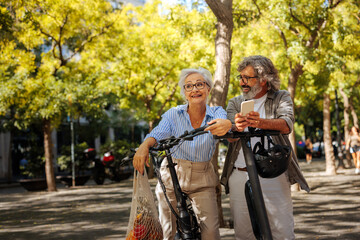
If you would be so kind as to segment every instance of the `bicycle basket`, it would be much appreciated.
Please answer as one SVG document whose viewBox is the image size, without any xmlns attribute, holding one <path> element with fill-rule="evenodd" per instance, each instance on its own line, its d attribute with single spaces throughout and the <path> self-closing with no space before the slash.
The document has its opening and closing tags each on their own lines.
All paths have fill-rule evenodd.
<svg viewBox="0 0 360 240">
<path fill-rule="evenodd" d="M 268 149 L 265 149 L 264 144 L 264 137 L 261 138 L 261 142 L 256 143 L 253 151 L 255 159 L 255 164 L 259 175 L 264 178 L 274 178 L 280 175 L 286 171 L 290 163 L 291 149 L 289 146 L 274 144 L 270 137 L 271 136 L 267 136 L 268 142 Z M 270 147 L 270 144 L 274 146 Z"/>
</svg>

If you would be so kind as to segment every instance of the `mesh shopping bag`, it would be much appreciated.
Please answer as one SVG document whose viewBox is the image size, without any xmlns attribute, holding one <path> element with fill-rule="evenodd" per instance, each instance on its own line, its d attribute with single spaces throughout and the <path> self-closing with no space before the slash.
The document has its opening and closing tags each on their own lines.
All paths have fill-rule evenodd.
<svg viewBox="0 0 360 240">
<path fill-rule="evenodd" d="M 127 229 L 126 240 L 159 240 L 163 239 L 162 229 L 159 220 L 158 214 L 153 195 L 151 191 L 147 175 L 145 170 L 143 175 L 136 171 L 135 170 L 134 174 L 133 193 L 132 202 L 128 227 Z"/>
</svg>

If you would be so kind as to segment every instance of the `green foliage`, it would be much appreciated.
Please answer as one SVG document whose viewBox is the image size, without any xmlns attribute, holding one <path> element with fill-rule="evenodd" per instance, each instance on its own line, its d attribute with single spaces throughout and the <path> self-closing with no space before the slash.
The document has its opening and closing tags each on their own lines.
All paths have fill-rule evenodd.
<svg viewBox="0 0 360 240">
<path fill-rule="evenodd" d="M 115 10 L 107 0 L 63 0 L 27 1 L 13 0 L 0 3 L 0 117 L 4 121 L 1 128 L 12 126 L 23 128 L 40 119 L 50 119 L 55 127 L 69 115 L 76 119 L 83 116 L 94 123 L 117 124 L 110 121 L 104 110 L 110 106 L 134 116 L 135 120 L 158 122 L 162 113 L 183 101 L 179 94 L 178 75 L 182 68 L 205 66 L 214 74 L 215 68 L 215 56 L 216 17 L 209 11 L 187 10 L 184 6 L 176 5 L 167 7 L 159 1 L 152 1 L 143 6 L 122 5 Z M 333 93 L 335 89 L 342 88 L 353 100 L 354 106 L 359 106 L 359 88 L 357 84 L 360 70 L 359 11 L 360 7 L 358 1 L 342 1 L 336 6 L 330 6 L 335 2 L 295 0 L 289 2 L 280 0 L 263 1 L 233 0 L 234 28 L 231 46 L 232 50 L 231 78 L 228 99 L 241 93 L 239 84 L 235 77 L 237 65 L 244 56 L 259 54 L 269 57 L 279 70 L 283 89 L 287 88 L 291 70 L 297 63 L 303 66 L 304 73 L 300 76 L 296 91 L 295 104 L 296 118 L 299 124 L 306 125 L 311 118 L 314 125 L 304 129 L 306 134 L 322 126 L 322 92 Z"/>
<path fill-rule="evenodd" d="M 119 160 L 125 157 L 129 152 L 130 148 L 134 148 L 138 147 L 138 143 L 135 143 L 129 142 L 125 140 L 116 140 L 118 141 L 110 142 L 109 142 L 101 146 L 101 155 L 102 155 L 107 152 L 112 152 L 115 158 Z"/>
<path fill-rule="evenodd" d="M 12 107 L 18 111 L 12 116 L 18 121 L 14 123 L 19 127 L 24 127 L 36 119 L 51 119 L 52 124 L 59 123 L 63 116 L 70 115 L 76 118 L 82 115 L 98 118 L 104 116 L 103 108 L 114 100 L 108 89 L 104 89 L 95 69 L 82 65 L 81 59 L 86 58 L 87 45 L 102 37 L 111 27 L 116 20 L 116 13 L 107 1 L 98 0 L 79 1 L 58 1 L 48 0 L 46 1 L 12 1 L 4 4 L 7 8 L 13 10 L 13 34 L 16 41 L 4 40 L 0 42 L 2 66 L 0 70 L 1 84 L 6 87 L 1 89 L 0 110 L 0 115 L 6 115 Z"/>
<path fill-rule="evenodd" d="M 40 178 L 44 176 L 45 170 L 44 172 L 45 162 L 45 158 L 40 156 L 37 156 L 37 158 L 33 158 L 29 159 L 27 164 L 23 167 L 22 166 L 20 167 L 21 173 L 22 175 L 27 176 L 31 178 Z"/>
<path fill-rule="evenodd" d="M 40 178 L 44 177 L 45 171 L 45 159 L 43 156 L 43 152 L 44 152 L 43 148 L 38 146 L 39 145 L 31 141 L 30 142 L 30 146 L 29 146 L 27 151 L 24 155 L 25 160 L 26 158 L 27 164 L 23 166 L 20 166 L 20 170 L 22 175 L 32 178 Z"/>
<path fill-rule="evenodd" d="M 182 7 L 176 6 L 170 9 L 163 8 L 160 12 L 158 2 L 156 1 L 143 7 L 133 7 L 129 4 L 123 8 L 122 13 L 127 16 L 127 20 L 123 21 L 121 25 L 115 24 L 113 34 L 103 41 L 97 43 L 96 49 L 105 54 L 111 49 L 112 53 L 100 56 L 108 63 L 108 70 L 100 77 L 112 82 L 116 79 L 118 83 L 115 92 L 119 97 L 118 108 L 132 110 L 136 119 L 142 119 L 146 121 L 157 121 L 164 111 L 182 102 L 177 84 L 179 71 L 183 68 L 196 67 L 201 66 L 207 68 L 214 69 L 213 48 L 208 47 L 214 44 L 212 38 L 208 36 L 213 33 L 213 25 L 214 17 L 209 17 L 209 13 L 200 14 L 195 11 L 188 12 Z M 89 58 L 94 59 L 96 52 L 91 52 Z"/>
<path fill-rule="evenodd" d="M 75 171 L 77 173 L 82 172 L 88 170 L 88 169 L 90 162 L 84 156 L 84 150 L 88 148 L 89 147 L 87 143 L 83 141 L 83 143 L 75 145 L 74 148 Z M 63 146 L 60 153 L 61 154 L 58 158 L 58 164 L 61 170 L 68 171 L 66 172 L 71 172 L 72 170 L 71 150 L 71 146 Z"/>
<path fill-rule="evenodd" d="M 359 34 L 360 30 L 359 21 L 359 4 L 355 1 L 343 1 L 336 6 L 334 1 L 326 2 L 318 0 L 314 1 L 297 0 L 288 2 L 279 0 L 265 1 L 256 1 L 236 0 L 234 4 L 234 19 L 239 14 L 253 16 L 241 24 L 235 24 L 232 42 L 233 53 L 232 64 L 232 78 L 228 99 L 240 93 L 239 84 L 236 80 L 236 66 L 244 56 L 255 55 L 263 55 L 268 57 L 272 60 L 279 71 L 283 89 L 287 89 L 291 69 L 297 64 L 302 65 L 304 73 L 300 77 L 296 88 L 295 101 L 296 121 L 306 126 L 310 119 L 314 125 L 304 128 L 307 133 L 322 127 L 322 92 L 329 92 L 334 100 L 334 90 L 340 87 L 346 89 L 355 86 L 359 72 Z M 352 90 L 351 95 L 356 92 L 357 87 Z M 359 102 L 355 100 L 357 106 Z"/>
</svg>

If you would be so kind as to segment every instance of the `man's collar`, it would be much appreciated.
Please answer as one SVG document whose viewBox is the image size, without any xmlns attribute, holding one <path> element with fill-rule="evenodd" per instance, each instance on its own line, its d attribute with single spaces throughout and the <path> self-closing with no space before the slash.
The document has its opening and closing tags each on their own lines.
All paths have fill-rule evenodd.
<svg viewBox="0 0 360 240">
<path fill-rule="evenodd" d="M 268 90 L 267 94 L 267 98 L 273 99 L 275 94 L 274 90 L 270 89 L 271 90 Z"/>
</svg>

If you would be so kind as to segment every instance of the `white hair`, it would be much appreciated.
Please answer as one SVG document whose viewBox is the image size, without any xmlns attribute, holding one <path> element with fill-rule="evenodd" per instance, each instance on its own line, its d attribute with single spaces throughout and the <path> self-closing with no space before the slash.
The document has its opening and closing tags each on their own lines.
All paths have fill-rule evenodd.
<svg viewBox="0 0 360 240">
<path fill-rule="evenodd" d="M 268 90 L 272 89 L 274 91 L 278 91 L 280 88 L 280 80 L 278 75 L 278 71 L 275 67 L 271 60 L 263 56 L 259 55 L 255 55 L 253 56 L 245 57 L 241 63 L 239 63 L 238 68 L 237 70 L 240 72 L 246 68 L 248 66 L 252 66 L 254 69 L 255 74 L 259 77 L 260 82 L 267 81 L 268 89 Z"/>
<path fill-rule="evenodd" d="M 191 69 L 193 68 L 185 69 L 181 70 L 180 77 L 179 75 L 179 80 L 178 84 L 180 88 L 180 94 L 185 98 L 184 86 L 185 84 L 185 79 L 191 74 L 197 73 L 201 75 L 210 87 L 211 90 L 213 86 L 212 75 L 209 70 L 200 67 L 197 69 Z"/>
</svg>

